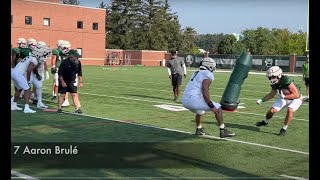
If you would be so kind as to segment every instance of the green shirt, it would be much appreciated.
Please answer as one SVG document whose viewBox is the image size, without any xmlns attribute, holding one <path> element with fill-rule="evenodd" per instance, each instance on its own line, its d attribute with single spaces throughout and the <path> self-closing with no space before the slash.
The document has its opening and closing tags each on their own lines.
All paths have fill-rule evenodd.
<svg viewBox="0 0 320 180">
<path fill-rule="evenodd" d="M 56 55 L 56 60 L 55 64 L 56 68 L 60 68 L 59 67 L 61 63 L 60 51 L 57 49 L 53 49 L 52 51 L 52 55 Z"/>
<path fill-rule="evenodd" d="M 303 73 L 304 78 L 309 78 L 309 62 L 306 62 L 302 65 Z"/>
<path fill-rule="evenodd" d="M 16 47 L 12 49 L 12 54 L 15 54 L 16 56 L 13 63 L 14 63 L 14 67 L 17 63 L 18 64 L 19 61 L 20 51 L 19 47 Z"/>
<path fill-rule="evenodd" d="M 16 56 L 15 61 L 14 59 L 14 63 L 15 65 L 19 63 L 20 59 L 22 59 L 30 55 L 31 51 L 29 48 L 24 48 L 16 47 L 12 49 L 12 54 L 15 54 Z"/>
<path fill-rule="evenodd" d="M 295 83 L 293 79 L 292 80 L 289 76 L 283 75 L 280 80 L 280 83 L 278 84 L 270 85 L 272 88 L 273 89 L 275 90 L 288 89 L 288 86 L 292 83 L 294 83 L 294 84 L 296 87 L 298 91 L 300 97 L 301 95 L 300 90 L 300 86 Z"/>
<path fill-rule="evenodd" d="M 31 51 L 29 48 L 20 48 L 20 58 L 22 59 L 30 55 Z"/>
</svg>

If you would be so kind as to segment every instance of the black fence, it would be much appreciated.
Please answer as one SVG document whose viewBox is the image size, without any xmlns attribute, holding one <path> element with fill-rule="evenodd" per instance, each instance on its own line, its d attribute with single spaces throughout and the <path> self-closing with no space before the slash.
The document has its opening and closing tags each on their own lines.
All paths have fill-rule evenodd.
<svg viewBox="0 0 320 180">
<path fill-rule="evenodd" d="M 266 71 L 269 67 L 273 66 L 277 66 L 281 67 L 284 72 L 288 72 L 290 71 L 289 67 L 290 63 L 290 56 L 276 55 L 269 55 L 271 56 L 263 55 L 253 55 L 253 62 L 251 70 L 262 71 Z M 236 60 L 240 55 L 241 54 L 237 55 L 230 54 L 228 55 L 210 55 L 208 56 L 214 60 L 215 60 L 217 69 L 233 69 Z M 203 55 L 201 54 L 178 54 L 178 56 L 183 57 L 184 57 L 187 67 L 199 67 L 199 64 L 203 57 Z M 302 72 L 302 66 L 305 61 L 306 61 L 306 57 L 304 56 L 296 56 L 296 62 L 294 72 Z"/>
</svg>

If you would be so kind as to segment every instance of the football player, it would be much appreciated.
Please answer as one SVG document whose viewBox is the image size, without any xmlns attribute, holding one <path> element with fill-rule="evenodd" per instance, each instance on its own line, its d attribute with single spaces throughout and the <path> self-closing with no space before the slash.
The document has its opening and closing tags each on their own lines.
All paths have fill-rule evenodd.
<svg viewBox="0 0 320 180">
<path fill-rule="evenodd" d="M 32 52 L 31 51 L 31 55 L 24 58 L 15 66 L 11 72 L 11 78 L 13 81 L 16 88 L 15 97 L 14 95 L 14 100 L 11 105 L 11 110 L 22 110 L 22 108 L 18 107 L 17 104 L 18 99 L 20 94 L 22 90 L 25 91 L 24 102 L 25 102 L 24 113 L 33 113 L 37 112 L 31 109 L 30 109 L 29 105 L 30 89 L 32 85 L 32 78 L 31 73 L 33 69 L 39 62 L 41 63 L 46 57 L 48 53 L 47 48 L 41 47 L 36 46 Z M 51 51 L 49 48 L 49 52 Z"/>
<path fill-rule="evenodd" d="M 35 66 L 32 72 L 32 82 L 34 86 L 33 87 L 33 92 L 31 95 L 30 99 L 33 99 L 33 102 L 35 105 L 36 103 L 38 108 L 46 108 L 49 106 L 44 105 L 42 101 L 42 86 L 44 79 L 49 79 L 49 75 L 45 59 L 50 56 L 51 52 L 51 50 L 43 41 L 39 41 L 36 46 L 40 46 L 43 50 L 47 52 L 47 55 L 46 55 L 44 60 L 38 63 L 39 64 Z M 46 74 L 44 72 L 45 70 Z"/>
<path fill-rule="evenodd" d="M 20 56 L 20 50 L 23 49 L 27 48 L 27 43 L 26 39 L 22 38 L 19 38 L 17 41 L 17 43 L 18 47 L 13 48 L 12 50 L 12 54 L 11 65 L 13 69 L 17 63 L 22 59 Z"/>
<path fill-rule="evenodd" d="M 279 97 L 275 101 L 272 106 L 266 114 L 266 119 L 256 123 L 256 126 L 260 127 L 261 126 L 266 126 L 269 122 L 275 113 L 279 112 L 282 108 L 287 108 L 287 113 L 284 122 L 284 126 L 280 130 L 279 135 L 283 137 L 286 133 L 288 126 L 292 121 L 293 117 L 293 113 L 298 110 L 303 101 L 302 96 L 300 92 L 300 87 L 289 76 L 283 75 L 282 69 L 278 66 L 272 66 L 267 70 L 266 77 L 270 80 L 271 91 L 267 95 L 262 98 L 257 100 L 256 103 L 259 105 L 271 99 L 278 94 Z"/>
<path fill-rule="evenodd" d="M 32 50 L 34 49 L 37 44 L 37 41 L 33 38 L 29 38 L 27 41 L 27 48 L 24 48 L 20 49 L 20 58 L 22 59 L 30 55 Z M 22 99 L 24 95 L 24 91 L 22 91 L 20 95 L 21 100 Z"/>
<path fill-rule="evenodd" d="M 210 58 L 206 58 L 201 61 L 200 65 L 200 69 L 192 74 L 191 78 L 186 86 L 184 93 L 183 91 L 182 102 L 183 106 L 191 111 L 196 114 L 195 118 L 197 127 L 196 130 L 195 135 L 206 135 L 203 129 L 202 124 L 202 118 L 205 111 L 211 111 L 214 115 L 218 123 L 220 130 L 220 137 L 222 138 L 235 136 L 235 134 L 227 130 L 224 123 L 221 105 L 218 103 L 211 101 L 209 91 L 209 87 L 214 79 L 214 75 L 213 73 L 216 66 L 216 62 Z"/>
<path fill-rule="evenodd" d="M 17 43 L 18 47 L 12 48 L 11 65 L 12 70 L 18 63 L 22 58 L 21 58 L 20 54 L 20 50 L 25 49 L 27 49 L 27 43 L 26 39 L 22 38 L 18 38 Z M 12 96 L 11 99 L 11 104 L 12 104 L 14 100 L 14 96 Z M 17 91 L 16 87 L 14 87 L 15 89 L 15 91 Z"/>
<path fill-rule="evenodd" d="M 57 44 L 57 48 L 52 50 L 51 63 L 51 73 L 54 75 L 53 80 L 53 95 L 52 100 L 57 100 L 58 87 L 59 83 L 58 76 L 58 69 L 61 63 L 62 57 L 61 59 L 60 52 L 61 52 L 64 45 L 64 40 L 58 40 Z"/>
</svg>

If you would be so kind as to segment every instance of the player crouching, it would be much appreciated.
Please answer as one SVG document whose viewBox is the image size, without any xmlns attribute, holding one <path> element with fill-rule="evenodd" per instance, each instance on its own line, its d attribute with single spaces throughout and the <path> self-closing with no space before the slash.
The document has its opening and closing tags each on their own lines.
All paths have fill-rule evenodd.
<svg viewBox="0 0 320 180">
<path fill-rule="evenodd" d="M 299 108 L 303 101 L 302 96 L 300 92 L 300 87 L 288 76 L 282 74 L 282 69 L 277 66 L 272 66 L 267 70 L 266 77 L 270 80 L 271 91 L 266 96 L 261 99 L 257 100 L 257 104 L 261 105 L 262 103 L 267 101 L 273 98 L 278 93 L 279 97 L 272 106 L 266 114 L 266 119 L 256 123 L 256 126 L 266 126 L 275 113 L 279 112 L 282 108 L 287 107 L 287 113 L 285 118 L 284 125 L 281 129 L 279 133 L 280 136 L 284 136 L 289 125 L 292 121 L 293 117 L 293 113 Z"/>
</svg>

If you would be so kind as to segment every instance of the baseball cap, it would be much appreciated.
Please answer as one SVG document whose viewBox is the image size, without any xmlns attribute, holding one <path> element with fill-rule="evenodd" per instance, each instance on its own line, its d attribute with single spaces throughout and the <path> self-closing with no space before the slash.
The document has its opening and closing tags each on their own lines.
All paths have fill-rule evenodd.
<svg viewBox="0 0 320 180">
<path fill-rule="evenodd" d="M 79 57 L 80 57 L 80 55 L 77 50 L 70 50 L 69 53 L 69 55 L 73 55 Z"/>
</svg>

